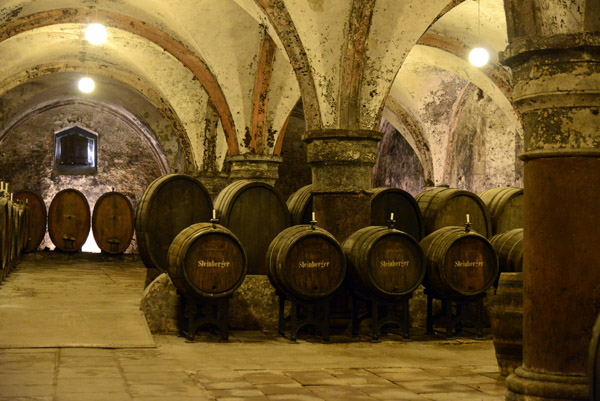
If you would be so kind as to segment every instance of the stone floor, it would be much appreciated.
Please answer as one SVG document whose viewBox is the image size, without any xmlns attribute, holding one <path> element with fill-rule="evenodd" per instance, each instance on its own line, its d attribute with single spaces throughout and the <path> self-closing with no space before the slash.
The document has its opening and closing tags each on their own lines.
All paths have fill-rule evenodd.
<svg viewBox="0 0 600 401">
<path fill-rule="evenodd" d="M 400 401 L 421 400 L 451 401 L 504 400 L 505 387 L 504 380 L 498 373 L 491 339 L 477 340 L 469 336 L 448 340 L 441 336 L 427 336 L 414 331 L 412 341 L 401 341 L 399 336 L 391 334 L 378 343 L 370 343 L 367 337 L 351 338 L 342 333 L 334 336 L 328 345 L 305 335 L 295 344 L 272 333 L 244 331 L 231 332 L 229 343 L 219 342 L 217 337 L 210 334 L 199 335 L 194 342 L 172 335 L 155 335 L 153 348 L 102 348 L 74 346 L 17 348 L 11 347 L 0 349 L 0 400 L 112 401 L 129 400 L 139 401 L 262 400 L 396 400 Z M 104 288 L 116 280 L 105 280 L 106 263 L 96 262 L 70 261 L 70 268 L 87 272 L 85 282 L 91 292 L 100 293 L 98 286 Z M 55 282 L 68 279 L 72 272 L 60 261 L 61 269 L 52 270 L 52 262 L 25 261 L 13 273 L 24 279 L 29 274 L 45 274 Z M 115 274 L 126 282 L 131 291 L 141 294 L 141 288 L 132 285 L 131 277 L 138 276 L 139 263 L 122 263 Z M 8 295 L 10 277 L 0 287 L 0 308 L 15 307 L 14 294 Z M 39 300 L 57 307 L 57 299 L 50 300 L 46 294 Z M 95 269 L 101 282 L 94 284 L 89 273 Z M 0 321 L 0 332 L 6 329 L 5 322 Z M 29 290 L 28 295 L 34 297 L 40 294 Z M 69 303 L 68 296 L 63 294 L 62 299 Z M 33 300 L 29 299 L 27 305 L 31 307 Z"/>
</svg>

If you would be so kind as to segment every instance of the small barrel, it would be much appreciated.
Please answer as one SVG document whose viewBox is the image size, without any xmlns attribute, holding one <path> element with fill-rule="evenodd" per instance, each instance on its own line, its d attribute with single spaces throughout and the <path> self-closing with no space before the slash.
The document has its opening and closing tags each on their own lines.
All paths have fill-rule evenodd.
<svg viewBox="0 0 600 401">
<path fill-rule="evenodd" d="M 395 227 L 396 228 L 411 235 L 417 240 L 422 240 L 424 230 L 421 212 L 418 204 L 415 199 L 410 193 L 398 188 L 381 187 L 373 189 L 371 200 L 371 226 L 387 226 L 391 213 L 394 213 Z"/>
<path fill-rule="evenodd" d="M 241 242 L 247 253 L 248 261 L 248 274 L 267 274 L 267 269 L 265 263 L 265 255 L 271 241 L 282 231 L 290 226 L 290 215 L 286 205 L 279 193 L 270 185 L 260 181 L 239 180 L 229 185 L 222 190 L 215 201 L 215 208 L 218 213 L 219 222 L 233 232 Z"/>
<path fill-rule="evenodd" d="M 281 291 L 306 300 L 311 300 L 324 298 L 332 294 L 343 282 L 346 272 L 346 261 L 342 249 L 334 237 L 326 230 L 308 225 L 296 225 L 284 230 L 275 237 L 268 248 L 266 256 L 269 278 L 275 287 Z"/>
<path fill-rule="evenodd" d="M 144 264 L 149 268 L 155 268 L 163 272 L 168 271 L 168 250 L 174 238 L 184 229 L 197 222 L 208 222 L 211 217 L 213 206 L 211 198 L 207 190 L 202 183 L 193 177 L 183 174 L 170 174 L 158 178 L 149 185 L 138 204 L 135 223 L 135 230 L 140 256 Z"/>
<path fill-rule="evenodd" d="M 114 254 L 118 254 L 122 253 L 127 249 L 131 242 L 133 235 L 135 223 L 134 210 L 128 198 L 121 193 L 112 191 L 104 194 L 97 200 L 93 210 L 92 221 L 92 232 L 96 243 L 101 250 L 107 253 Z"/>
<path fill-rule="evenodd" d="M 392 298 L 412 293 L 423 281 L 425 274 L 425 257 L 419 243 L 410 235 L 401 231 L 380 226 L 369 226 L 357 231 L 345 240 L 342 247 L 348 263 L 348 270 L 353 286 L 370 292 L 383 298 Z"/>
<path fill-rule="evenodd" d="M 48 229 L 50 238 L 56 247 L 61 250 L 67 252 L 74 252 L 79 251 L 85 242 L 90 232 L 90 210 L 88 202 L 84 195 L 80 191 L 73 189 L 65 189 L 56 194 L 50 205 L 48 216 Z"/>
<path fill-rule="evenodd" d="M 28 234 L 25 246 L 25 252 L 32 252 L 38 249 L 44 238 L 46 230 L 47 212 L 46 206 L 44 201 L 40 195 L 34 192 L 26 190 L 22 190 L 14 193 L 14 199 L 24 202 L 29 208 L 27 223 L 28 227 Z"/>
<path fill-rule="evenodd" d="M 0 195 L 0 268 L 4 269 L 8 268 L 10 253 L 10 241 L 9 236 L 10 230 L 9 226 L 10 218 L 9 205 L 10 207 L 10 201 L 6 198 Z"/>
<path fill-rule="evenodd" d="M 486 206 L 490 214 L 492 225 L 492 231 L 494 235 L 514 229 L 523 227 L 523 189 L 519 188 L 505 187 L 499 187 L 486 190 L 480 193 L 479 196 Z"/>
<path fill-rule="evenodd" d="M 436 187 L 422 192 L 416 196 L 416 200 L 422 213 L 425 231 L 424 234 L 428 235 L 443 227 L 452 226 L 463 226 L 466 222 L 466 215 L 469 214 L 471 229 L 487 238 L 492 235 L 491 220 L 486 206 L 477 195 L 471 192 L 452 188 Z"/>
<path fill-rule="evenodd" d="M 522 364 L 523 318 L 523 281 L 521 272 L 513 272 L 509 273 L 501 273 L 496 294 L 493 298 L 490 313 L 490 320 L 494 346 L 499 370 L 501 375 L 507 376 Z"/>
<path fill-rule="evenodd" d="M 500 272 L 523 272 L 523 228 L 517 228 L 494 236 L 489 240 L 498 257 Z"/>
<path fill-rule="evenodd" d="M 427 236 L 420 243 L 426 257 L 427 272 L 424 283 L 427 288 L 433 290 L 439 295 L 449 299 L 461 299 L 478 295 L 486 291 L 495 281 L 499 270 L 497 257 L 493 248 L 486 238 L 474 232 L 467 232 L 461 227 L 451 227 L 442 228 Z"/>
<path fill-rule="evenodd" d="M 291 217 L 291 225 L 309 224 L 312 219 L 313 204 L 312 191 L 312 185 L 306 185 L 295 192 L 289 197 L 286 203 Z"/>
<path fill-rule="evenodd" d="M 185 294 L 192 297 L 202 299 L 215 299 L 231 295 L 242 283 L 247 272 L 246 254 L 240 242 L 231 231 L 220 225 L 208 223 L 196 223 L 183 230 L 175 237 L 168 251 L 169 263 L 168 273 L 176 287 Z"/>
</svg>

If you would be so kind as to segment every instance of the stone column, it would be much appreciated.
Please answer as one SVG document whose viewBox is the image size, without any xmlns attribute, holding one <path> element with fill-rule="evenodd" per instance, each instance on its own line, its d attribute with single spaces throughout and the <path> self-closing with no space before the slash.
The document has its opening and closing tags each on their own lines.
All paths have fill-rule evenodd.
<svg viewBox="0 0 600 401">
<path fill-rule="evenodd" d="M 265 182 L 273 186 L 278 178 L 278 171 L 279 165 L 282 161 L 281 157 L 268 155 L 247 154 L 243 154 L 230 157 L 231 166 L 230 175 L 230 180 L 239 180 L 243 179 L 254 180 Z"/>
<path fill-rule="evenodd" d="M 565 34 L 546 37 L 528 37 L 514 40 L 504 53 L 505 61 L 513 70 L 514 99 L 522 117 L 525 135 L 524 172 L 524 274 L 523 365 L 507 379 L 508 392 L 505 400 L 588 400 L 587 373 L 587 354 L 593 326 L 600 307 L 600 34 Z"/>
<path fill-rule="evenodd" d="M 372 171 L 377 155 L 377 142 L 383 137 L 379 131 L 330 129 L 328 130 L 310 131 L 305 134 L 304 139 L 307 144 L 307 158 L 312 170 L 313 209 L 319 225 L 331 233 L 340 243 L 355 231 L 370 224 L 370 195 L 367 191 L 371 188 Z"/>
</svg>

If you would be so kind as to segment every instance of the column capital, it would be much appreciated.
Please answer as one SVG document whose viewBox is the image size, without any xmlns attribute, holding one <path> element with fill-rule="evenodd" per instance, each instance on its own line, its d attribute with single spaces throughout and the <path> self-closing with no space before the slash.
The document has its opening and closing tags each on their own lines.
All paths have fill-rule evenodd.
<svg viewBox="0 0 600 401">
<path fill-rule="evenodd" d="M 258 180 L 273 185 L 278 178 L 278 171 L 279 165 L 282 161 L 281 156 L 265 155 L 260 155 L 247 153 L 245 154 L 230 156 L 228 160 L 231 163 L 230 178 L 234 180 L 245 179 Z"/>
</svg>

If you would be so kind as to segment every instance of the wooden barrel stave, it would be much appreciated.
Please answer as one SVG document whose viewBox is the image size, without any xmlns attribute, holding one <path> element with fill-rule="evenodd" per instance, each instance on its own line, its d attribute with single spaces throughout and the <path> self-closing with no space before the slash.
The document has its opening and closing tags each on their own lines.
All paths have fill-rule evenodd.
<svg viewBox="0 0 600 401">
<path fill-rule="evenodd" d="M 133 208 L 128 198 L 122 194 L 117 192 L 109 192 L 104 194 L 97 200 L 93 210 L 92 221 L 92 232 L 95 240 L 99 248 L 106 253 L 115 254 L 123 253 L 129 246 L 133 237 L 135 218 Z"/>
<path fill-rule="evenodd" d="M 27 240 L 25 246 L 25 252 L 32 252 L 38 249 L 45 236 L 46 231 L 47 211 L 45 203 L 40 195 L 31 191 L 23 190 L 15 193 L 13 198 L 26 203 L 29 207 L 28 220 L 27 218 L 28 232 Z"/>
<path fill-rule="evenodd" d="M 205 223 L 196 223 L 184 229 L 175 238 L 168 250 L 169 262 L 169 268 L 168 272 L 175 286 L 181 291 L 193 297 L 203 299 L 214 299 L 229 296 L 242 284 L 247 271 L 246 254 L 240 242 L 231 231 L 220 225 Z"/>
<path fill-rule="evenodd" d="M 7 269 L 8 267 L 10 255 L 9 246 L 10 243 L 9 238 L 10 232 L 9 223 L 10 219 L 9 204 L 9 200 L 1 196 L 0 197 L 0 268 Z"/>
<path fill-rule="evenodd" d="M 394 213 L 394 219 L 396 222 L 394 227 L 413 236 L 417 240 L 422 239 L 424 230 L 421 211 L 417 202 L 411 194 L 401 189 L 397 188 L 380 187 L 373 189 L 371 200 L 371 226 L 388 226 L 388 222 L 391 213 Z"/>
<path fill-rule="evenodd" d="M 477 195 L 471 192 L 452 188 L 436 187 L 422 192 L 416 196 L 416 200 L 422 213 L 424 225 L 424 235 L 428 235 L 440 228 L 450 226 L 463 226 L 466 222 L 466 214 L 469 214 L 471 224 L 470 229 L 486 237 L 490 237 L 492 233 L 491 220 L 486 206 Z"/>
<path fill-rule="evenodd" d="M 353 287 L 369 291 L 381 297 L 392 298 L 412 293 L 423 281 L 425 274 L 425 257 L 419 243 L 410 235 L 401 231 L 379 226 L 369 226 L 357 231 L 344 241 L 342 248 L 348 262 L 348 275 L 351 279 Z"/>
<path fill-rule="evenodd" d="M 313 204 L 312 197 L 312 185 L 307 185 L 294 192 L 288 199 L 286 204 L 290 213 L 292 225 L 309 224 L 312 219 Z"/>
<path fill-rule="evenodd" d="M 310 300 L 325 298 L 333 293 L 343 282 L 346 271 L 346 261 L 341 247 L 332 235 L 325 230 L 316 227 L 312 229 L 310 225 L 296 225 L 285 230 L 276 236 L 270 244 L 267 252 L 268 274 L 271 281 L 279 290 L 303 299 Z"/>
<path fill-rule="evenodd" d="M 267 249 L 272 240 L 282 231 L 290 226 L 290 215 L 285 203 L 273 187 L 263 182 L 246 180 L 239 180 L 229 185 L 220 192 L 215 202 L 215 208 L 218 214 L 219 223 L 231 230 L 241 242 L 246 252 L 248 260 L 248 274 L 267 274 L 265 259 Z"/>
<path fill-rule="evenodd" d="M 521 272 L 505 272 L 500 274 L 497 292 L 493 299 L 490 314 L 491 329 L 493 334 L 495 351 L 500 373 L 500 374 L 506 377 L 522 364 L 523 310 L 523 281 Z"/>
<path fill-rule="evenodd" d="M 493 248 L 484 236 L 473 232 L 467 232 L 461 227 L 444 227 L 425 237 L 420 244 L 426 256 L 427 271 L 424 283 L 426 287 L 432 289 L 438 294 L 449 299 L 461 299 L 476 296 L 486 291 L 495 281 L 499 270 L 497 257 Z"/>
<path fill-rule="evenodd" d="M 486 206 L 490 213 L 493 234 L 497 234 L 514 229 L 523 227 L 523 189 L 519 188 L 505 187 L 499 187 L 486 190 L 480 193 L 479 196 Z"/>
<path fill-rule="evenodd" d="M 523 228 L 516 228 L 493 236 L 490 240 L 491 245 L 493 246 L 497 254 L 499 262 L 499 268 L 500 272 L 522 272 L 523 264 Z"/>
<path fill-rule="evenodd" d="M 168 250 L 173 240 L 182 230 L 191 225 L 200 222 L 207 222 L 211 217 L 213 206 L 212 201 L 208 192 L 202 183 L 193 177 L 183 174 L 170 174 L 158 178 L 149 185 L 138 204 L 135 221 L 135 230 L 140 256 L 144 264 L 148 267 L 157 269 L 164 272 L 169 269 Z"/>
<path fill-rule="evenodd" d="M 85 242 L 90 232 L 90 209 L 86 198 L 80 191 L 73 189 L 65 189 L 56 194 L 50 205 L 48 216 L 48 230 L 52 241 L 57 248 L 66 252 L 74 252 L 79 251 Z"/>
</svg>

